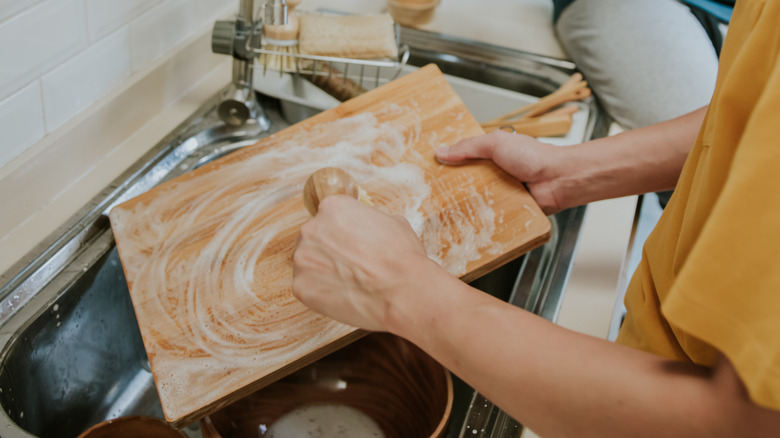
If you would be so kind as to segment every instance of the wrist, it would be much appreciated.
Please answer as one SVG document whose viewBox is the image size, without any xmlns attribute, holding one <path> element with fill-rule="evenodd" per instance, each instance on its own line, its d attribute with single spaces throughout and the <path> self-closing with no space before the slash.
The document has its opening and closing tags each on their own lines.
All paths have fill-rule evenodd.
<svg viewBox="0 0 780 438">
<path fill-rule="evenodd" d="M 557 161 L 551 166 L 552 172 L 547 189 L 556 203 L 557 207 L 561 210 L 586 204 L 590 202 L 611 197 L 621 184 L 620 172 L 624 163 L 619 154 L 605 154 L 607 147 L 611 145 L 609 140 L 600 139 L 590 142 L 571 146 L 559 147 L 559 153 L 552 155 Z"/>
<path fill-rule="evenodd" d="M 409 267 L 402 275 L 408 280 L 403 282 L 403 285 L 389 294 L 384 317 L 384 325 L 388 332 L 407 339 L 421 347 L 426 343 L 424 336 L 431 331 L 436 320 L 440 319 L 442 314 L 446 317 L 446 306 L 454 299 L 453 295 L 459 286 L 464 284 L 428 257 L 422 255 L 418 258 L 406 260 Z"/>
<path fill-rule="evenodd" d="M 553 214 L 565 209 L 578 205 L 577 194 L 577 179 L 581 178 L 582 166 L 577 164 L 582 158 L 577 156 L 580 152 L 573 146 L 563 147 L 553 145 L 551 151 L 545 155 L 545 160 L 540 167 L 540 173 L 533 179 L 525 183 L 539 205 L 546 214 Z"/>
</svg>

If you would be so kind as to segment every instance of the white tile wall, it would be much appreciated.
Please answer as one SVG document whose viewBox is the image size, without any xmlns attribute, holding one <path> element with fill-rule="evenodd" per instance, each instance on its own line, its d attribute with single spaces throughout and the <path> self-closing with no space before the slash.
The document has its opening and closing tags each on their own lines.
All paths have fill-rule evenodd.
<svg viewBox="0 0 780 438">
<path fill-rule="evenodd" d="M 21 11 L 41 1 L 42 0 L 0 0 L 0 22 L 19 13 Z"/>
<path fill-rule="evenodd" d="M 236 1 L 198 0 L 168 0 L 145 12 L 131 23 L 130 32 L 133 70 L 141 70 L 162 56 L 183 40 L 190 36 L 198 24 L 218 16 L 220 12 L 230 8 L 235 9 Z"/>
<path fill-rule="evenodd" d="M 93 42 L 105 36 L 119 27 L 127 23 L 145 11 L 162 1 L 163 0 L 86 0 L 87 25 L 90 42 Z M 215 0 L 215 4 L 220 2 Z"/>
<path fill-rule="evenodd" d="M 49 132 L 57 129 L 125 79 L 131 75 L 129 30 L 125 27 L 99 41 L 41 78 L 42 86 L 46 127 Z"/>
<path fill-rule="evenodd" d="M 179 42 L 186 38 L 188 34 L 197 23 L 198 17 L 195 11 L 191 6 L 194 2 L 190 0 L 168 0 L 144 13 L 131 23 L 130 27 L 131 49 L 131 57 L 134 70 L 142 69 L 164 54 Z"/>
<path fill-rule="evenodd" d="M 147 72 L 150 65 L 168 55 L 189 38 L 210 28 L 214 21 L 237 10 L 237 0 L 0 0 L 0 124 L 3 134 L 0 139 L 0 168 L 44 137 L 59 128 L 114 88 Z"/>
<path fill-rule="evenodd" d="M 4 165 L 13 157 L 22 152 L 45 135 L 41 97 L 40 85 L 37 81 L 28 85 L 0 103 L 0 132 L 4 133 L 0 137 L 0 168 Z"/>
<path fill-rule="evenodd" d="M 195 0 L 193 6 L 196 10 L 201 21 L 205 20 L 211 22 L 211 17 L 224 16 L 227 11 L 237 11 L 238 7 L 239 1 L 235 0 L 222 0 L 218 1 L 214 0 Z M 262 3 L 258 0 L 254 2 L 257 8 Z"/>
<path fill-rule="evenodd" d="M 50 0 L 39 4 L 23 12 L 0 25 L 0 58 L 3 62 L 0 71 L 0 99 L 4 99 L 22 87 L 33 81 L 42 74 L 69 58 L 87 46 L 84 7 L 83 0 Z"/>
</svg>

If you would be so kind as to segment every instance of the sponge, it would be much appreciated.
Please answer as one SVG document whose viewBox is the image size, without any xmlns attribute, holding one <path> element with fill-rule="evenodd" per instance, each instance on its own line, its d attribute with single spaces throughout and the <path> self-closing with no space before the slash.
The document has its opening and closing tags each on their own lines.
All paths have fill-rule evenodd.
<svg viewBox="0 0 780 438">
<path fill-rule="evenodd" d="M 371 59 L 386 58 L 395 59 L 399 56 L 395 36 L 394 21 L 388 14 L 374 15 L 353 15 L 345 16 L 333 15 L 305 14 L 300 17 L 299 49 L 301 53 L 312 55 L 340 57 L 358 59 Z"/>
</svg>

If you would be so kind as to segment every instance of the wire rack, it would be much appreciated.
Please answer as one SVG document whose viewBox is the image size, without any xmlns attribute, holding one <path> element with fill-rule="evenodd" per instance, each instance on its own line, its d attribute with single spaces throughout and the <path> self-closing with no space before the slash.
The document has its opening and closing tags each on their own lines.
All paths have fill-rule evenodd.
<svg viewBox="0 0 780 438">
<path fill-rule="evenodd" d="M 334 80 L 352 81 L 360 87 L 375 88 L 385 81 L 395 79 L 400 73 L 403 66 L 407 64 L 410 54 L 409 45 L 400 45 L 400 25 L 395 24 L 395 36 L 398 49 L 398 59 L 385 58 L 379 59 L 360 59 L 313 55 L 277 50 L 271 50 L 264 48 L 270 46 L 262 32 L 262 23 L 256 20 L 257 25 L 251 30 L 252 35 L 246 39 L 246 52 L 258 55 L 264 74 L 267 70 L 278 71 L 282 73 L 292 73 L 315 77 L 324 78 L 329 81 Z M 278 68 L 269 67 L 267 61 L 270 57 L 278 57 L 286 62 L 279 63 L 285 68 Z M 253 46 L 253 42 L 260 43 L 258 47 Z"/>
</svg>

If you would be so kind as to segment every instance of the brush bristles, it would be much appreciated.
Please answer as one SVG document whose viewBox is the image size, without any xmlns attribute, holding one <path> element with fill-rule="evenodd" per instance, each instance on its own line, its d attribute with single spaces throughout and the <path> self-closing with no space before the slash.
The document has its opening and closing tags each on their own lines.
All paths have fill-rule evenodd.
<svg viewBox="0 0 780 438">
<path fill-rule="evenodd" d="M 269 51 L 278 52 L 274 54 L 269 54 L 263 53 L 258 57 L 258 61 L 263 68 L 264 74 L 267 70 L 271 70 L 281 72 L 295 72 L 299 71 L 300 65 L 296 65 L 297 58 L 293 56 L 288 56 L 288 54 L 299 54 L 298 45 L 292 44 L 294 45 L 270 45 L 264 46 L 264 49 Z"/>
</svg>

